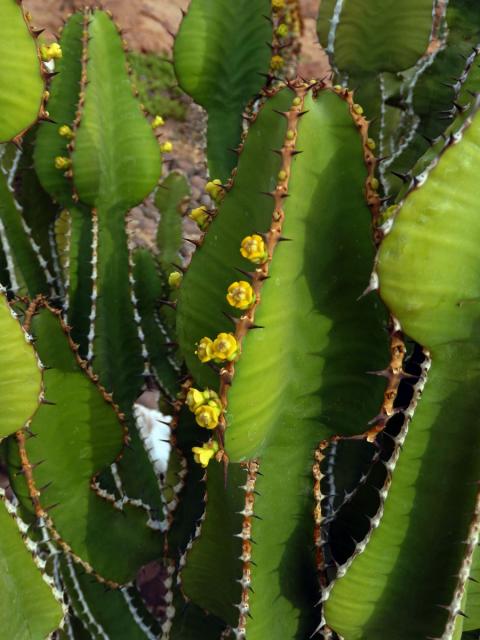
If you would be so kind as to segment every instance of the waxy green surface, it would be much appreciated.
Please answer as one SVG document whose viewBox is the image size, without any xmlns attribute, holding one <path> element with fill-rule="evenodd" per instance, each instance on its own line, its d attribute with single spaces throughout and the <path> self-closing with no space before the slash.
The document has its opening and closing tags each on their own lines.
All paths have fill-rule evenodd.
<svg viewBox="0 0 480 640">
<path fill-rule="evenodd" d="M 22 429 L 37 409 L 42 391 L 42 377 L 33 346 L 28 340 L 17 319 L 13 316 L 5 295 L 1 292 L 0 297 L 0 368 L 2 375 L 0 382 L 0 395 L 3 407 L 0 422 L 0 440 L 18 430 Z"/>
<path fill-rule="evenodd" d="M 19 530 L 12 516 L 8 513 L 2 496 L 0 500 L 0 585 L 2 592 L 2 597 L 0 601 L 0 624 L 5 637 L 21 640 L 43 640 L 59 626 L 63 617 L 62 607 L 54 598 L 51 588 L 44 582 L 39 569 L 35 566 L 30 552 L 23 541 Z"/>
<path fill-rule="evenodd" d="M 0 142 L 5 142 L 21 134 L 36 122 L 40 111 L 44 89 L 44 81 L 42 76 L 40 59 L 37 47 L 37 42 L 30 31 L 23 13 L 23 9 L 16 0 L 0 0 L 0 13 L 2 17 L 0 25 L 0 54 L 2 62 L 0 70 Z"/>
</svg>

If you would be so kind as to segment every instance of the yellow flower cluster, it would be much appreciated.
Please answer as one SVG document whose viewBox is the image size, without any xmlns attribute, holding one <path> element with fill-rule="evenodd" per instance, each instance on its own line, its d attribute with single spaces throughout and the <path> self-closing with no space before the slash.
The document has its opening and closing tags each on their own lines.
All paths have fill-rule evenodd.
<svg viewBox="0 0 480 640">
<path fill-rule="evenodd" d="M 71 159 L 67 157 L 57 156 L 54 161 L 55 168 L 59 170 L 66 170 L 70 168 L 72 164 L 72 163 Z"/>
<path fill-rule="evenodd" d="M 272 8 L 275 10 L 279 10 L 285 8 L 285 0 L 272 0 Z"/>
<path fill-rule="evenodd" d="M 74 138 L 74 133 L 70 126 L 66 125 L 61 125 L 63 126 L 60 126 L 58 131 L 60 136 L 61 136 L 70 140 Z"/>
<path fill-rule="evenodd" d="M 210 217 L 208 213 L 208 210 L 206 206 L 202 205 L 202 206 L 195 208 L 191 210 L 188 217 L 197 223 L 198 227 L 203 231 L 205 231 L 210 221 Z"/>
<path fill-rule="evenodd" d="M 229 286 L 226 297 L 227 301 L 231 306 L 241 310 L 249 309 L 255 302 L 255 294 L 251 285 L 245 281 L 236 281 Z"/>
<path fill-rule="evenodd" d="M 173 145 L 171 141 L 166 141 L 160 145 L 160 151 L 163 153 L 169 153 L 173 151 Z"/>
<path fill-rule="evenodd" d="M 211 430 L 216 428 L 218 424 L 220 415 L 222 411 L 222 406 L 219 397 L 214 391 L 207 389 L 203 392 L 192 387 L 188 392 L 186 400 L 186 404 L 195 417 L 197 424 L 202 427 Z"/>
<path fill-rule="evenodd" d="M 284 64 L 284 59 L 279 55 L 273 55 L 271 59 L 271 68 L 274 70 L 279 70 L 283 68 Z"/>
<path fill-rule="evenodd" d="M 206 193 L 217 203 L 221 202 L 225 194 L 225 191 L 222 185 L 221 180 L 217 178 L 211 181 L 207 182 L 205 189 Z"/>
<path fill-rule="evenodd" d="M 194 461 L 199 464 L 204 468 L 206 468 L 211 460 L 215 455 L 218 451 L 219 448 L 217 443 L 214 441 L 210 441 L 203 444 L 202 447 L 192 447 L 192 451 L 194 455 Z"/>
<path fill-rule="evenodd" d="M 157 129 L 155 128 L 161 127 L 165 125 L 165 122 L 162 116 L 158 115 L 156 115 L 151 124 L 152 128 L 153 129 Z"/>
<path fill-rule="evenodd" d="M 282 23 L 277 27 L 276 32 L 277 36 L 282 37 L 282 38 L 287 36 L 288 34 L 288 28 L 287 24 L 283 23 Z"/>
<path fill-rule="evenodd" d="M 173 289 L 175 289 L 179 288 L 183 279 L 183 274 L 179 271 L 173 271 L 169 274 L 168 278 L 168 282 L 169 286 Z"/>
<path fill-rule="evenodd" d="M 245 237 L 242 241 L 240 251 L 242 256 L 247 259 L 256 264 L 262 264 L 267 260 L 268 256 L 263 238 L 259 234 L 255 234 Z"/>
<path fill-rule="evenodd" d="M 62 49 L 58 43 L 53 43 L 49 45 L 41 45 L 40 50 L 40 55 L 42 60 L 46 62 L 53 60 L 62 59 Z"/>
<path fill-rule="evenodd" d="M 239 346 L 235 336 L 231 333 L 222 332 L 213 340 L 207 337 L 202 338 L 197 345 L 196 353 L 200 361 L 204 363 L 214 360 L 215 362 L 232 361 L 236 358 L 239 352 Z"/>
</svg>

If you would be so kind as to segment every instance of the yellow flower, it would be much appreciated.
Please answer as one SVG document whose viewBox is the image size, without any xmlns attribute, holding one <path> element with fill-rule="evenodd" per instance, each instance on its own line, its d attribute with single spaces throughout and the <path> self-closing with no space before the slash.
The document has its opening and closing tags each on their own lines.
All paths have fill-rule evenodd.
<svg viewBox="0 0 480 640">
<path fill-rule="evenodd" d="M 260 264 L 266 261 L 268 256 L 266 250 L 265 243 L 262 237 L 258 234 L 254 234 L 246 237 L 242 240 L 240 252 L 242 256 L 247 259 L 256 264 Z"/>
<path fill-rule="evenodd" d="M 251 285 L 245 281 L 239 281 L 231 284 L 228 288 L 228 292 L 226 298 L 229 304 L 234 307 L 241 310 L 245 310 L 251 307 L 255 301 L 255 294 Z"/>
<path fill-rule="evenodd" d="M 190 410 L 195 413 L 198 408 L 204 405 L 209 405 L 217 408 L 221 411 L 222 406 L 218 395 L 215 391 L 208 389 L 202 392 L 192 387 L 190 388 L 186 398 L 186 403 Z"/>
<path fill-rule="evenodd" d="M 203 428 L 210 429 L 214 429 L 217 427 L 221 410 L 217 405 L 212 406 L 208 404 L 198 407 L 195 411 L 195 418 L 198 425 Z"/>
<path fill-rule="evenodd" d="M 191 210 L 189 214 L 189 218 L 196 222 L 201 230 L 205 230 L 207 227 L 210 220 L 206 206 L 204 205 Z"/>
<path fill-rule="evenodd" d="M 202 363 L 209 362 L 213 356 L 212 351 L 213 341 L 207 337 L 203 337 L 197 345 L 197 349 L 195 352 Z"/>
<path fill-rule="evenodd" d="M 160 145 L 160 151 L 163 153 L 169 153 L 173 151 L 173 145 L 171 141 L 166 141 Z"/>
<path fill-rule="evenodd" d="M 190 411 L 194 412 L 201 406 L 205 403 L 205 399 L 203 393 L 199 390 L 192 387 L 188 391 L 186 399 L 186 403 Z"/>
<path fill-rule="evenodd" d="M 279 55 L 274 55 L 271 59 L 271 68 L 275 70 L 277 70 L 281 69 L 284 65 L 284 59 Z"/>
<path fill-rule="evenodd" d="M 169 274 L 168 279 L 168 283 L 171 288 L 176 288 L 180 287 L 183 278 L 183 274 L 178 271 L 174 271 Z"/>
<path fill-rule="evenodd" d="M 40 54 L 43 61 L 47 62 L 51 60 L 58 59 L 62 59 L 62 49 L 58 43 L 53 43 L 49 45 L 42 45 L 40 48 Z"/>
<path fill-rule="evenodd" d="M 356 103 L 354 104 L 353 105 L 353 110 L 356 114 L 361 115 L 364 113 L 364 110 L 362 106 Z"/>
<path fill-rule="evenodd" d="M 368 138 L 366 144 L 369 149 L 373 151 L 376 147 L 376 143 L 375 142 L 372 138 Z"/>
<path fill-rule="evenodd" d="M 62 55 L 62 50 L 60 45 L 57 43 L 52 43 L 49 48 L 49 52 L 51 60 L 52 59 L 61 59 L 63 54 Z"/>
<path fill-rule="evenodd" d="M 153 129 L 157 129 L 155 128 L 161 127 L 165 125 L 165 122 L 162 116 L 158 115 L 156 115 L 151 124 L 152 128 Z"/>
<path fill-rule="evenodd" d="M 55 167 L 56 169 L 61 170 L 66 170 L 70 168 L 72 163 L 71 159 L 66 157 L 58 156 L 57 156 L 54 161 Z"/>
<path fill-rule="evenodd" d="M 238 353 L 239 346 L 235 337 L 232 333 L 227 333 L 223 332 L 218 334 L 211 347 L 213 358 L 220 361 L 227 360 L 232 361 Z"/>
<path fill-rule="evenodd" d="M 58 131 L 60 136 L 64 137 L 68 139 L 72 139 L 74 137 L 74 133 L 72 129 L 67 125 L 63 125 L 61 126 L 60 126 Z"/>
<path fill-rule="evenodd" d="M 272 0 L 272 8 L 275 10 L 283 9 L 285 6 L 285 0 Z"/>
<path fill-rule="evenodd" d="M 217 442 L 213 441 L 205 443 L 200 447 L 192 447 L 192 451 L 194 455 L 194 459 L 196 463 L 201 464 L 205 468 L 207 467 L 210 461 L 215 455 L 219 449 Z"/>
<path fill-rule="evenodd" d="M 277 28 L 276 30 L 276 34 L 280 37 L 284 37 L 288 35 L 288 27 L 285 23 L 281 23 Z"/>
<path fill-rule="evenodd" d="M 372 177 L 370 180 L 370 185 L 373 190 L 377 190 L 379 187 L 379 181 L 376 177 Z"/>
<path fill-rule="evenodd" d="M 221 180 L 217 178 L 212 181 L 207 182 L 206 187 L 205 185 L 205 190 L 215 202 L 219 202 L 223 199 L 224 193 L 224 189 L 222 186 Z"/>
</svg>

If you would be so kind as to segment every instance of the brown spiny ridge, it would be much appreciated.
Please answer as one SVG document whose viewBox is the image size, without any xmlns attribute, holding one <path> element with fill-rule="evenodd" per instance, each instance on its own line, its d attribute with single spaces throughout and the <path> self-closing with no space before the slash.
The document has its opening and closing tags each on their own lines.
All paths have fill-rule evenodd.
<svg viewBox="0 0 480 640">
<path fill-rule="evenodd" d="M 388 382 L 385 390 L 382 404 L 378 415 L 369 423 L 374 425 L 362 433 L 350 436 L 335 435 L 319 444 L 319 449 L 324 450 L 329 447 L 332 442 L 336 442 L 344 440 L 366 440 L 371 443 L 375 442 L 376 438 L 385 428 L 389 420 L 397 411 L 394 404 L 397 397 L 400 384 L 404 379 L 414 377 L 404 371 L 403 367 L 406 351 L 402 333 L 395 319 L 391 317 L 390 328 L 390 351 L 391 357 L 387 369 L 368 373 L 387 378 Z"/>
<path fill-rule="evenodd" d="M 242 564 L 242 577 L 239 581 L 242 587 L 241 601 L 237 606 L 239 610 L 239 617 L 238 626 L 232 632 L 237 640 L 244 640 L 246 633 L 246 628 L 247 618 L 249 614 L 249 601 L 251 581 L 251 570 L 252 542 L 251 537 L 252 523 L 252 519 L 254 511 L 256 477 L 259 470 L 259 464 L 255 459 L 245 464 L 247 475 L 245 485 L 242 487 L 245 491 L 245 498 L 244 509 L 240 512 L 243 516 L 242 528 L 241 532 L 237 535 L 242 541 L 242 553 L 240 557 Z"/>
<path fill-rule="evenodd" d="M 322 502 L 325 497 L 322 493 L 321 484 L 323 476 L 321 469 L 321 465 L 325 457 L 324 450 L 319 446 L 315 452 L 315 461 L 312 468 L 314 483 L 314 487 L 313 491 L 314 497 L 314 533 L 315 559 L 319 577 L 320 585 L 322 589 L 327 586 L 326 567 L 324 552 L 323 548 L 324 544 L 322 529 Z"/>
<path fill-rule="evenodd" d="M 374 442 L 379 433 L 384 430 L 388 421 L 396 412 L 394 404 L 397 397 L 400 384 L 403 379 L 410 377 L 403 369 L 404 361 L 406 353 L 406 348 L 403 339 L 403 334 L 392 325 L 390 337 L 390 351 L 391 357 L 389 365 L 384 371 L 374 372 L 374 375 L 379 375 L 387 378 L 387 386 L 384 393 L 384 397 L 381 409 L 378 416 L 376 417 L 374 426 L 365 433 L 368 442 Z"/>
<path fill-rule="evenodd" d="M 287 120 L 287 128 L 282 148 L 278 152 L 281 158 L 281 164 L 275 189 L 271 193 L 274 203 L 274 207 L 270 229 L 263 236 L 268 257 L 266 261 L 258 266 L 251 274 L 252 280 L 251 285 L 255 295 L 255 302 L 235 323 L 235 336 L 240 352 L 242 343 L 249 330 L 255 327 L 255 316 L 256 310 L 261 301 L 261 291 L 263 283 L 269 276 L 270 263 L 277 245 L 282 240 L 282 231 L 285 215 L 283 203 L 288 194 L 288 189 L 292 160 L 297 153 L 296 146 L 297 132 L 299 119 L 304 115 L 303 109 L 305 97 L 311 86 L 299 80 L 288 84 L 296 96 L 289 110 L 280 114 Z M 220 443 L 223 448 L 223 434 L 226 428 L 225 412 L 228 404 L 228 390 L 232 382 L 235 370 L 235 365 L 233 361 L 228 363 L 220 370 L 220 384 L 219 395 L 223 410 L 219 420 L 220 432 Z M 223 457 L 224 461 L 228 462 L 225 452 L 220 450 L 219 458 Z"/>
<path fill-rule="evenodd" d="M 48 513 L 55 505 L 44 507 L 41 502 L 41 489 L 37 488 L 33 471 L 40 462 L 32 464 L 29 459 L 26 446 L 28 431 L 24 430 L 17 432 L 16 436 L 23 470 L 36 516 L 43 519 L 52 537 L 66 553 L 71 555 L 75 562 L 82 565 L 87 572 L 93 574 L 102 583 L 112 588 L 119 588 L 121 585 L 113 581 L 108 580 L 96 573 L 92 566 L 77 555 L 67 542 L 62 539 Z M 78 354 L 78 345 L 71 339 L 70 329 L 62 319 L 61 311 L 52 307 L 44 296 L 39 295 L 30 304 L 25 314 L 24 325 L 24 330 L 30 332 L 32 320 L 41 308 L 45 308 L 57 318 L 66 337 L 71 350 L 78 364 L 92 382 L 99 390 L 105 402 L 111 406 L 117 416 L 123 431 L 123 446 L 113 462 L 118 462 L 123 456 L 124 450 L 129 441 L 128 429 L 125 422 L 125 416 L 114 402 L 112 397 L 98 381 L 98 376 L 92 372 L 89 366 Z M 89 481 L 91 489 L 96 485 L 99 472 Z"/>
</svg>

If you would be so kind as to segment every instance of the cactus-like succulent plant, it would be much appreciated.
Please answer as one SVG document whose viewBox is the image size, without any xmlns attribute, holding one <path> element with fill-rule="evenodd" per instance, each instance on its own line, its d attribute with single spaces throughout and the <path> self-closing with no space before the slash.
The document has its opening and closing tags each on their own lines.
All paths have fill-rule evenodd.
<svg viewBox="0 0 480 640">
<path fill-rule="evenodd" d="M 175 156 L 176 146 L 158 134 L 164 117 L 143 112 L 131 82 L 122 38 L 108 11 L 88 8 L 69 17 L 57 43 L 42 40 L 20 2 L 1 0 L 0 145 L 0 385 L 4 402 L 0 426 L 0 624 L 5 637 L 23 639 L 298 640 L 308 638 L 355 640 L 466 640 L 480 633 L 478 452 L 477 417 L 479 266 L 477 256 L 477 176 L 480 159 L 479 73 L 480 11 L 473 0 L 380 2 L 373 0 L 322 0 L 318 21 L 319 40 L 329 55 L 332 74 L 309 81 L 295 74 L 302 20 L 296 0 L 237 2 L 192 0 L 174 43 L 174 67 L 180 85 L 208 115 L 206 157 L 209 173 L 205 197 L 188 207 L 190 191 L 186 177 L 174 171 L 162 178 L 162 157 Z M 136 247 L 126 225 L 129 212 L 151 194 L 160 215 L 154 250 Z M 199 227 L 189 265 L 183 256 L 184 215 Z"/>
</svg>

